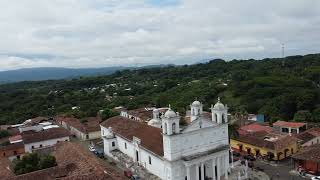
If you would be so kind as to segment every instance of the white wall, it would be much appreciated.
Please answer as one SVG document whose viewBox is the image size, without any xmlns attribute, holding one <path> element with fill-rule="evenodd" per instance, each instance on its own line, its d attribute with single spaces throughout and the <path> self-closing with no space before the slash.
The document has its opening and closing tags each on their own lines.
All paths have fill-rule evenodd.
<svg viewBox="0 0 320 180">
<path fill-rule="evenodd" d="M 201 152 L 207 151 L 216 148 L 221 145 L 229 145 L 228 136 L 228 128 L 227 124 L 221 124 L 215 127 L 211 127 L 203 128 L 198 130 L 170 136 L 164 135 L 163 141 L 164 147 L 164 157 L 170 161 L 179 159 L 183 156 L 187 156 Z"/>
<path fill-rule="evenodd" d="M 88 140 L 96 139 L 101 138 L 101 133 L 100 131 L 90 132 L 89 135 L 88 133 L 89 137 L 87 140 L 87 136 L 86 136 L 87 134 L 82 132 L 75 128 L 69 125 L 63 121 L 62 122 L 61 126 L 68 130 L 69 130 L 69 132 L 73 135 L 75 135 L 78 139 L 83 140 L 83 141 Z"/>
<path fill-rule="evenodd" d="M 320 144 L 320 137 L 316 137 L 311 140 L 307 142 L 302 145 L 303 147 L 310 146 L 316 144 Z"/>
<path fill-rule="evenodd" d="M 153 153 L 146 150 L 139 145 L 140 146 L 135 146 L 132 141 L 130 141 L 122 137 L 118 136 L 114 138 L 106 138 L 103 136 L 109 134 L 109 129 L 102 127 L 101 128 L 101 133 L 104 138 L 103 137 L 104 143 L 104 150 L 105 154 L 112 157 L 110 151 L 117 149 L 119 150 L 133 159 L 133 161 L 136 161 L 136 149 L 139 153 L 139 164 L 145 167 L 148 171 L 157 176 L 161 178 L 164 174 L 164 164 L 163 159 L 154 154 Z M 111 144 L 112 142 L 116 142 L 116 147 L 112 147 Z M 149 164 L 149 155 L 151 158 L 151 164 Z"/>
<path fill-rule="evenodd" d="M 31 154 L 32 150 L 32 146 L 34 146 L 35 149 L 40 148 L 40 145 L 42 145 L 42 147 L 51 146 L 55 145 L 58 141 L 68 141 L 70 140 L 68 136 L 66 137 L 65 137 L 53 139 L 37 142 L 26 144 L 24 144 L 25 150 L 25 152 L 30 152 Z"/>
</svg>

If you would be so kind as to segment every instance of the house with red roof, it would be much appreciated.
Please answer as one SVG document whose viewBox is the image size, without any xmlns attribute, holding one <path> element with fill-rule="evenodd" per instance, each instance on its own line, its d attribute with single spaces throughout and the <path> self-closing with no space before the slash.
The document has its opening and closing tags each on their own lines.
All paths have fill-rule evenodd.
<svg viewBox="0 0 320 180">
<path fill-rule="evenodd" d="M 272 132 L 273 131 L 272 127 L 259 124 L 260 123 L 254 123 L 240 127 L 238 131 L 240 135 L 244 135 L 248 134 L 253 133 L 264 131 L 268 133 Z"/>
<path fill-rule="evenodd" d="M 300 139 L 300 144 L 302 147 L 306 147 L 316 144 L 320 144 L 320 128 L 313 128 L 309 129 L 303 132 L 296 135 L 297 138 Z"/>
<path fill-rule="evenodd" d="M 72 117 L 59 116 L 55 118 L 57 123 L 58 124 L 69 131 L 72 135 L 83 141 L 97 139 L 101 137 L 100 127 L 101 119 L 100 117 L 89 117 L 85 119 L 82 122 L 80 119 Z"/>
<path fill-rule="evenodd" d="M 282 121 L 278 121 L 274 123 L 273 122 L 273 127 L 274 131 L 281 132 L 281 133 L 298 134 L 306 130 L 307 129 L 307 125 L 306 123 L 298 122 L 292 122 Z"/>
</svg>

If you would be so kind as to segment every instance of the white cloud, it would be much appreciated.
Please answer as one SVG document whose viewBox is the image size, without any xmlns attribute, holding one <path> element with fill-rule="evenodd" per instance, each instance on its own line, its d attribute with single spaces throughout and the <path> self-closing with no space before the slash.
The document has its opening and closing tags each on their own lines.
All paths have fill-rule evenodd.
<svg viewBox="0 0 320 180">
<path fill-rule="evenodd" d="M 250 58 L 277 57 L 280 53 L 280 44 L 285 43 L 287 47 L 286 55 L 318 52 L 320 43 L 320 0 L 284 0 L 280 1 L 274 0 L 265 1 L 261 0 L 224 1 L 212 0 L 194 0 L 168 1 L 168 3 L 159 3 L 155 0 L 150 1 L 134 0 L 33 0 L 0 0 L 0 70 L 13 69 L 24 67 L 56 66 L 61 67 L 95 67 L 117 65 L 174 63 L 181 64 L 193 62 L 209 58 L 224 58 L 228 59 L 241 58 Z"/>
</svg>

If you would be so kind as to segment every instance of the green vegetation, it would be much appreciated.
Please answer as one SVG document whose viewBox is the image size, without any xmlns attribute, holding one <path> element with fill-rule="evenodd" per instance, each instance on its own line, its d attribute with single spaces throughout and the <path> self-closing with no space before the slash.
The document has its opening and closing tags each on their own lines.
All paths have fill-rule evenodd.
<svg viewBox="0 0 320 180">
<path fill-rule="evenodd" d="M 48 168 L 53 167 L 57 165 L 55 157 L 50 155 L 40 155 L 36 153 L 32 153 L 24 156 L 23 156 L 21 160 L 15 160 L 14 163 L 15 164 L 14 169 L 15 174 L 19 175 L 39 170 Z"/>
<path fill-rule="evenodd" d="M 9 137 L 11 134 L 6 130 L 0 130 L 0 139 L 5 137 Z"/>
<path fill-rule="evenodd" d="M 320 54 L 302 56 L 293 56 L 282 59 L 246 60 L 235 60 L 227 62 L 222 60 L 213 60 L 207 63 L 191 65 L 159 67 L 131 70 L 123 70 L 107 76 L 78 78 L 79 79 L 12 83 L 0 85 L 0 124 L 18 123 L 35 116 L 53 116 L 57 114 L 68 114 L 81 118 L 96 115 L 98 111 L 105 110 L 105 118 L 109 117 L 109 110 L 117 106 L 124 106 L 130 109 L 146 106 L 167 106 L 171 104 L 173 108 L 181 113 L 186 111 L 190 102 L 197 98 L 204 103 L 206 110 L 215 103 L 218 96 L 230 107 L 230 112 L 264 113 L 272 121 L 279 120 L 290 120 L 320 122 L 320 103 L 319 98 L 320 70 Z M 72 110 L 75 106 L 80 108 Z"/>
</svg>

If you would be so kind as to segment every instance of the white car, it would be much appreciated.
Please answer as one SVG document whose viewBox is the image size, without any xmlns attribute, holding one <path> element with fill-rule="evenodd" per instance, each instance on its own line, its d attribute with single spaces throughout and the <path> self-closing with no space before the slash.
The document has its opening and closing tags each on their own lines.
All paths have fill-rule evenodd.
<svg viewBox="0 0 320 180">
<path fill-rule="evenodd" d="M 314 176 L 316 177 L 312 177 L 311 180 L 320 180 L 320 176 Z"/>
<path fill-rule="evenodd" d="M 89 146 L 89 151 L 92 152 L 96 151 L 96 150 L 93 146 Z"/>
</svg>

